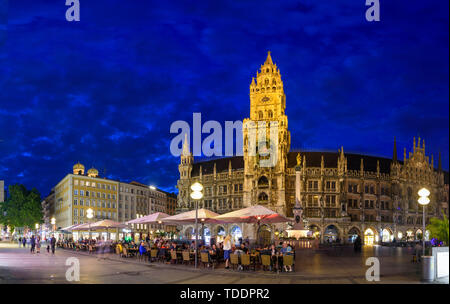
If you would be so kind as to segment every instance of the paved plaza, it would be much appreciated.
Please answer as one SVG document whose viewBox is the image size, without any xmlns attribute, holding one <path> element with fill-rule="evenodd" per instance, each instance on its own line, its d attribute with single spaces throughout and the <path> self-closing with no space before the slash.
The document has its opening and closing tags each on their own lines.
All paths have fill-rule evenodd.
<svg viewBox="0 0 450 304">
<path fill-rule="evenodd" d="M 296 261 L 295 272 L 277 274 L 272 272 L 227 270 L 220 268 L 212 270 L 201 267 L 196 271 L 193 266 L 140 262 L 136 259 L 124 259 L 112 254 L 96 255 L 57 249 L 55 256 L 47 253 L 44 245 L 40 254 L 31 254 L 28 248 L 19 248 L 17 244 L 5 243 L 0 243 L 0 283 L 75 283 L 66 281 L 65 274 L 69 267 L 64 264 L 69 257 L 77 257 L 80 263 L 80 283 L 144 283 L 163 284 L 168 283 L 183 284 L 188 283 L 259 284 L 309 284 L 336 283 L 341 284 L 390 283 L 420 283 L 420 264 L 411 263 L 412 248 L 393 248 L 376 246 L 364 248 L 362 253 L 357 255 L 349 248 L 345 248 L 341 251 L 326 249 L 315 252 L 311 250 L 298 250 L 296 254 Z M 365 274 L 369 266 L 364 265 L 367 257 L 378 257 L 380 261 L 380 282 L 368 282 L 365 278 Z"/>
</svg>

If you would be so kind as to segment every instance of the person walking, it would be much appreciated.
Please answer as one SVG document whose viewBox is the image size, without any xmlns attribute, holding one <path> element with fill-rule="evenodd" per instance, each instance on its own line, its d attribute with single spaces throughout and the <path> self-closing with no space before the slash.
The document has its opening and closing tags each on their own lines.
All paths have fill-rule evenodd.
<svg viewBox="0 0 450 304">
<path fill-rule="evenodd" d="M 50 240 L 50 244 L 53 256 L 55 254 L 56 238 L 55 239 L 54 234 L 52 234 L 52 236 Z"/>
<path fill-rule="evenodd" d="M 358 235 L 354 242 L 354 252 L 356 253 L 361 252 L 362 241 L 361 240 L 360 236 Z"/>
<path fill-rule="evenodd" d="M 34 235 L 32 235 L 30 242 L 31 247 L 30 251 L 33 255 L 35 251 L 36 240 Z"/>
<path fill-rule="evenodd" d="M 41 243 L 40 236 L 37 236 L 36 241 L 36 253 L 38 253 L 39 255 L 40 251 Z"/>
<path fill-rule="evenodd" d="M 22 238 L 22 242 L 24 249 L 26 246 L 27 240 L 25 236 Z"/>
<path fill-rule="evenodd" d="M 231 240 L 231 236 L 228 234 L 225 238 L 223 242 L 223 246 L 225 265 L 225 269 L 229 269 L 230 254 L 231 252 L 232 247 Z"/>
</svg>

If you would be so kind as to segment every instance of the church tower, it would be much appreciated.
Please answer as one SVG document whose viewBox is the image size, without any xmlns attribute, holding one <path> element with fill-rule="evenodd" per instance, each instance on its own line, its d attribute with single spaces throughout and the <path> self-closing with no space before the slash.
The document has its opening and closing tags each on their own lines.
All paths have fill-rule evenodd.
<svg viewBox="0 0 450 304">
<path fill-rule="evenodd" d="M 286 196 L 285 192 L 286 184 L 287 157 L 290 147 L 290 133 L 288 129 L 288 120 L 285 113 L 286 99 L 280 72 L 277 66 L 273 62 L 269 51 L 266 60 L 250 83 L 250 118 L 244 119 L 243 135 L 244 143 L 244 206 L 255 204 L 265 205 L 275 211 L 286 214 Z"/>
<path fill-rule="evenodd" d="M 179 191 L 177 206 L 181 211 L 187 211 L 189 200 L 190 202 L 189 195 L 190 194 L 189 190 L 194 160 L 192 153 L 190 151 L 188 139 L 187 134 L 185 134 L 185 138 L 183 144 L 182 152 L 180 156 L 180 164 L 178 165 L 180 177 L 177 184 L 177 187 Z"/>
</svg>

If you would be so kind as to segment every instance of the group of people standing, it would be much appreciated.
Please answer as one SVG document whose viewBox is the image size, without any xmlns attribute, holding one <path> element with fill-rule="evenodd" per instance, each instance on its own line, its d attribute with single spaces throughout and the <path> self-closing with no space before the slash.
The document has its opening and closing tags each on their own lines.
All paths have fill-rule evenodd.
<svg viewBox="0 0 450 304">
<path fill-rule="evenodd" d="M 38 254 L 40 253 L 41 243 L 41 239 L 39 235 L 36 238 L 33 234 L 29 239 L 30 247 L 30 253 L 32 254 L 36 253 Z M 53 234 L 48 245 L 47 246 L 47 252 L 50 253 L 50 248 L 53 254 L 55 254 L 56 240 L 56 239 Z M 21 245 L 25 248 L 27 243 L 27 239 L 24 235 L 24 237 L 19 237 L 18 242 L 19 242 L 19 246 Z"/>
</svg>

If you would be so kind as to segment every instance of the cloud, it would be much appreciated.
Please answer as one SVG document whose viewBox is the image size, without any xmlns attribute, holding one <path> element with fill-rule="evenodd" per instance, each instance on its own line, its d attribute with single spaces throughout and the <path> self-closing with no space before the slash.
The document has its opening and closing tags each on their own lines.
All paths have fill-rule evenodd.
<svg viewBox="0 0 450 304">
<path fill-rule="evenodd" d="M 143 2 L 138 5 L 122 1 L 96 1 L 82 4 L 81 23 L 68 23 L 64 18 L 66 6 L 49 0 L 10 2 L 6 14 L 0 13 L 0 138 L 0 176 L 8 184 L 18 182 L 37 187 L 44 195 L 79 161 L 89 167 L 94 165 L 102 174 L 125 181 L 136 180 L 174 191 L 178 175 L 178 159 L 170 155 L 169 144 L 174 135 L 169 133 L 170 123 L 179 119 L 192 122 L 192 112 L 202 112 L 202 120 L 238 120 L 249 116 L 249 83 L 269 51 L 280 69 L 287 98 L 287 112 L 293 148 L 336 150 L 343 144 L 345 150 L 385 156 L 391 156 L 393 136 L 397 136 L 398 144 L 411 148 L 411 137 L 419 134 L 427 140 L 427 150 L 435 154 L 442 150 L 444 168 L 448 168 L 448 44 L 448 4 L 444 1 L 419 2 L 406 6 L 393 2 L 383 2 L 380 24 L 369 23 L 364 20 L 364 5 L 356 1 L 333 3 L 313 1 L 285 1 L 281 4 L 270 1 L 204 1 L 195 6 L 181 2 Z"/>
</svg>

